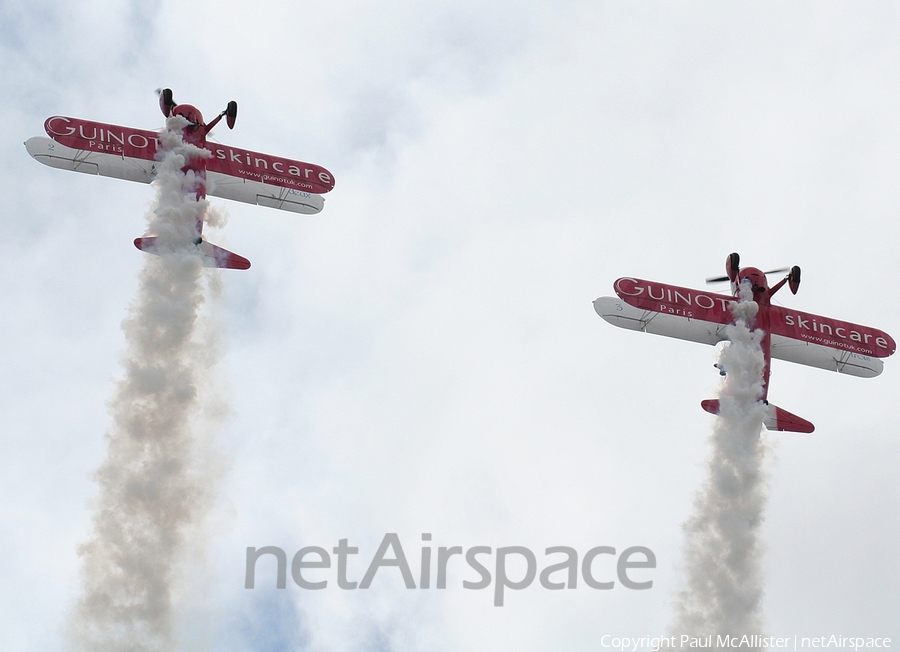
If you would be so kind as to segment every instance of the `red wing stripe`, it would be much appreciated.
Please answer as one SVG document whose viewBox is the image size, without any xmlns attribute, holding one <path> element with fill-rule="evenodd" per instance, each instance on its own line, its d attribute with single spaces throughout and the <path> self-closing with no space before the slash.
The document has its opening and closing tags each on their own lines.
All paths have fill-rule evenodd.
<svg viewBox="0 0 900 652">
<path fill-rule="evenodd" d="M 155 160 L 159 141 L 158 132 L 89 121 L 61 116 L 54 116 L 47 119 L 44 124 L 46 133 L 57 142 L 73 149 L 110 154 L 148 160 Z"/>
<path fill-rule="evenodd" d="M 728 324 L 733 320 L 729 306 L 734 301 L 733 297 L 640 279 L 625 277 L 617 280 L 614 285 L 617 296 L 630 305 L 643 310 L 721 324 Z"/>
<path fill-rule="evenodd" d="M 333 189 L 335 182 L 330 172 L 323 167 L 313 164 L 250 151 L 209 142 L 207 146 L 213 156 L 206 162 L 208 170 L 245 180 L 260 182 L 289 189 L 318 194 L 326 193 Z"/>
<path fill-rule="evenodd" d="M 869 327 L 773 305 L 770 310 L 771 319 L 770 328 L 773 334 L 812 344 L 816 344 L 863 355 L 881 358 L 891 356 L 896 349 L 896 344 L 892 337 L 883 331 Z"/>
</svg>

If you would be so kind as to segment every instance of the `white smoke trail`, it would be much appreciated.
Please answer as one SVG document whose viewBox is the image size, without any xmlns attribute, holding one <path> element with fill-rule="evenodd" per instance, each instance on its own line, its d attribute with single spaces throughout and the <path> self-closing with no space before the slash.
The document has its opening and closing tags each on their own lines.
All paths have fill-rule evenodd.
<svg viewBox="0 0 900 652">
<path fill-rule="evenodd" d="M 211 415 L 201 409 L 210 383 L 209 369 L 215 362 L 216 328 L 201 310 L 207 295 L 199 258 L 192 253 L 196 219 L 203 219 L 208 203 L 194 197 L 195 177 L 181 172 L 187 158 L 208 153 L 183 142 L 181 132 L 186 122 L 178 116 L 169 119 L 161 138 L 162 158 L 156 183 L 158 195 L 155 209 L 149 216 L 148 230 L 157 236 L 159 256 L 147 255 L 140 279 L 139 293 L 123 324 L 128 346 L 124 361 L 124 373 L 110 406 L 113 423 L 107 435 L 109 453 L 95 476 L 100 486 L 90 540 L 81 546 L 83 591 L 70 616 L 67 635 L 75 650 L 97 652 L 147 652 L 174 649 L 176 600 L 183 588 L 178 570 L 208 514 L 217 466 L 209 457 L 203 430 Z"/>
<path fill-rule="evenodd" d="M 696 637 L 713 636 L 710 647 L 716 647 L 716 635 L 740 636 L 762 633 L 763 620 L 761 610 L 763 583 L 761 568 L 762 544 L 759 537 L 767 495 L 763 465 L 767 450 L 759 435 L 767 408 L 760 400 L 765 362 L 761 346 L 762 331 L 750 331 L 749 325 L 758 310 L 749 285 L 742 284 L 739 301 L 731 304 L 736 323 L 727 329 L 729 343 L 721 351 L 719 362 L 728 373 L 719 394 L 720 410 L 711 439 L 713 450 L 708 464 L 709 475 L 696 497 L 692 514 L 683 527 L 685 535 L 684 552 L 686 587 L 679 595 L 671 633 Z"/>
</svg>

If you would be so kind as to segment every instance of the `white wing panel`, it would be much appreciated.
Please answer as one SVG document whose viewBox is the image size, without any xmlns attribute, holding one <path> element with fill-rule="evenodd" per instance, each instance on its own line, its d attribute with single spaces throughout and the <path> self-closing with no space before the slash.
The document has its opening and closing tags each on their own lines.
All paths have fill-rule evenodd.
<svg viewBox="0 0 900 652">
<path fill-rule="evenodd" d="M 26 149 L 36 160 L 51 167 L 138 182 L 149 183 L 155 178 L 156 162 L 99 152 L 72 149 L 45 137 L 34 137 L 25 142 Z"/>
<path fill-rule="evenodd" d="M 593 302 L 595 310 L 601 318 L 618 327 L 712 345 L 725 340 L 725 325 L 716 323 L 688 318 L 680 315 L 641 310 L 612 297 L 600 297 Z"/>
<path fill-rule="evenodd" d="M 883 361 L 877 358 L 824 346 L 778 335 L 772 335 L 771 339 L 772 345 L 771 353 L 773 358 L 820 368 L 860 377 L 875 377 L 883 371 Z"/>
<path fill-rule="evenodd" d="M 324 199 L 319 195 L 267 184 L 260 182 L 209 171 L 207 175 L 208 179 L 208 186 L 207 191 L 209 195 L 303 214 L 315 214 L 321 211 L 324 206 Z"/>
</svg>

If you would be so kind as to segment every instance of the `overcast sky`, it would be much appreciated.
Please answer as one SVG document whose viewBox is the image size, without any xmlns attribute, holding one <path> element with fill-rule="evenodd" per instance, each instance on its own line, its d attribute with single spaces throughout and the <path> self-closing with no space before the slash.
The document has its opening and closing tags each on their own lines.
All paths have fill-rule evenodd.
<svg viewBox="0 0 900 652">
<path fill-rule="evenodd" d="M 89 536 L 94 471 L 104 459 L 108 411 L 125 344 L 120 325 L 134 296 L 144 255 L 133 247 L 155 193 L 149 186 L 49 169 L 30 159 L 22 144 L 56 114 L 150 129 L 163 127 L 154 89 L 167 86 L 210 118 L 234 98 L 240 107 L 236 129 L 213 134 L 222 143 L 321 164 L 337 178 L 321 215 L 303 216 L 213 199 L 229 223 L 208 238 L 252 260 L 250 271 L 222 273 L 223 296 L 214 305 L 224 333 L 217 378 L 230 413 L 214 444 L 222 470 L 206 536 L 182 570 L 192 596 L 181 623 L 184 650 L 597 650 L 601 636 L 659 636 L 672 619 L 684 522 L 703 476 L 713 418 L 699 408 L 718 388 L 714 349 L 614 328 L 597 317 L 590 303 L 626 275 L 700 288 L 734 250 L 748 266 L 802 266 L 800 294 L 779 294 L 782 304 L 900 334 L 900 305 L 894 291 L 900 206 L 900 7 L 893 3 L 391 1 L 58 3 L 50 0 L 4 0 L 0 5 L 1 76 L 0 357 L 0 648 L 31 652 L 64 650 L 59 628 L 79 591 L 77 546 Z M 882 377 L 861 379 L 775 361 L 769 399 L 816 424 L 814 435 L 763 433 L 774 445 L 765 536 L 765 635 L 900 637 L 900 483 L 897 479 L 900 362 L 888 359 Z M 405 590 L 397 569 L 383 569 L 368 590 L 337 589 L 334 569 L 317 571 L 327 589 L 274 588 L 274 571 L 260 564 L 255 589 L 244 589 L 246 547 L 335 547 L 342 538 L 361 550 L 347 573 L 358 582 L 385 533 L 397 532 L 417 576 L 422 532 L 437 546 L 528 546 L 546 566 L 545 547 L 649 547 L 657 558 L 651 590 L 547 590 L 536 582 L 493 607 L 493 591 L 461 588 L 478 576 L 462 563 L 450 566 L 447 589 Z"/>
</svg>

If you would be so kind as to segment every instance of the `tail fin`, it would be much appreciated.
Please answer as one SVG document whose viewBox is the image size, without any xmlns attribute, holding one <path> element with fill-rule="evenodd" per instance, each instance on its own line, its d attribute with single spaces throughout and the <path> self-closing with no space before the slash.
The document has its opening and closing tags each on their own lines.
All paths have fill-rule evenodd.
<svg viewBox="0 0 900 652">
<path fill-rule="evenodd" d="M 808 434 L 814 432 L 815 426 L 810 422 L 770 403 L 767 403 L 767 412 L 762 424 L 769 430 L 795 432 Z M 709 399 L 701 402 L 702 409 L 717 416 L 719 412 L 719 399 Z"/>
<path fill-rule="evenodd" d="M 196 251 L 200 256 L 203 267 L 238 269 L 248 269 L 251 265 L 249 260 L 239 255 L 202 240 L 196 247 Z M 134 244 L 137 248 L 145 252 L 157 255 L 162 253 L 158 248 L 155 236 L 135 238 Z"/>
</svg>

